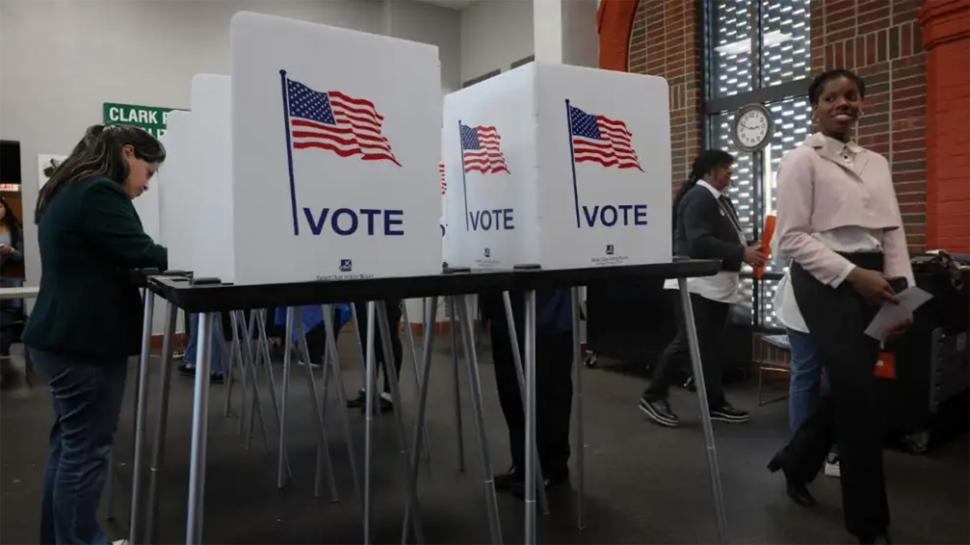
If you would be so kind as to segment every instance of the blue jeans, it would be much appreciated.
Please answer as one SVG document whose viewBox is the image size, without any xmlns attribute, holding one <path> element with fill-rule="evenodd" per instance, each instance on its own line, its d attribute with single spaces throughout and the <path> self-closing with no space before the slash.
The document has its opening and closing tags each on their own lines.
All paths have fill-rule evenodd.
<svg viewBox="0 0 970 545">
<path fill-rule="evenodd" d="M 823 356 L 815 340 L 810 334 L 787 329 L 791 349 L 790 368 L 791 372 L 789 390 L 789 415 L 790 429 L 794 433 L 801 425 L 815 410 L 820 394 L 820 386 L 823 368 Z"/>
<path fill-rule="evenodd" d="M 47 377 L 52 396 L 55 419 L 50 435 L 50 450 L 44 478 L 41 520 L 41 544 L 67 543 L 102 544 L 109 542 L 98 522 L 97 513 L 119 417 L 127 367 L 127 358 L 112 360 L 97 360 L 74 357 L 30 348 L 32 363 L 43 376 Z"/>
<path fill-rule="evenodd" d="M 216 373 L 220 374 L 224 373 L 226 356 L 224 348 L 225 346 L 222 333 L 221 318 L 220 314 L 214 313 L 212 321 L 212 339 L 210 359 L 210 373 Z M 196 363 L 200 314 L 192 314 L 190 319 L 191 321 L 191 331 L 184 355 L 184 360 L 188 366 L 194 367 Z"/>
</svg>

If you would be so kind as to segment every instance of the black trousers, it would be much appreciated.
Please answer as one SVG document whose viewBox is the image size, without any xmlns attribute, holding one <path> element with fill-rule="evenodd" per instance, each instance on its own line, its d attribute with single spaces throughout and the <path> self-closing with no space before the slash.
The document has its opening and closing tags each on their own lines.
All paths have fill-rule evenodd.
<svg viewBox="0 0 970 545">
<path fill-rule="evenodd" d="M 884 533 L 889 524 L 889 513 L 882 458 L 882 413 L 878 399 L 873 371 L 878 357 L 878 343 L 862 333 L 879 308 L 869 304 L 846 283 L 834 289 L 819 282 L 797 264 L 793 264 L 791 271 L 792 286 L 802 314 L 823 355 L 823 363 L 830 382 L 830 395 L 821 399 L 816 410 L 799 428 L 785 449 L 785 470 L 791 478 L 809 483 L 818 473 L 833 442 L 839 447 L 843 509 L 847 529 L 860 538 L 869 539 Z M 846 256 L 866 268 L 882 271 L 882 256 L 878 254 L 851 254 Z"/>
<path fill-rule="evenodd" d="M 305 333 L 310 360 L 315 363 L 323 363 L 327 344 L 325 322 L 321 322 Z M 335 330 L 334 332 L 335 338 L 340 334 L 337 328 L 339 323 L 339 316 L 340 312 L 334 306 L 333 311 L 333 322 Z"/>
<path fill-rule="evenodd" d="M 402 346 L 399 333 L 399 326 L 402 315 L 400 299 L 390 299 L 385 301 L 389 326 L 394 362 L 396 370 L 399 376 L 402 363 Z M 355 302 L 358 320 L 358 334 L 361 341 L 365 346 L 365 358 L 366 356 L 366 330 L 368 317 L 366 302 Z M 375 362 L 378 367 L 378 374 L 382 373 L 386 364 L 383 349 L 383 344 L 377 322 L 375 325 L 374 335 L 375 351 Z M 383 392 L 390 392 L 390 386 L 385 374 L 383 385 Z M 410 323 L 404 325 L 410 328 Z M 378 301 L 376 305 L 382 303 Z"/>
<path fill-rule="evenodd" d="M 570 453 L 569 434 L 572 393 L 572 332 L 558 334 L 536 336 L 536 422 L 537 448 L 545 477 L 559 477 L 567 474 Z M 525 420 L 517 373 L 508 332 L 508 325 L 500 295 L 480 298 L 484 313 L 490 320 L 490 334 L 496 381 L 501 407 L 508 426 L 510 447 L 513 464 L 521 470 L 524 466 L 524 448 Z M 524 337 L 519 333 L 520 354 L 524 366 Z M 517 323 L 517 329 L 521 331 L 522 325 Z"/>
<path fill-rule="evenodd" d="M 708 402 L 711 407 L 721 406 L 725 401 L 722 385 L 722 363 L 719 353 L 719 343 L 727 321 L 730 304 L 710 300 L 695 294 L 690 294 L 702 362 Z M 677 322 L 677 332 L 673 340 L 666 346 L 655 369 L 651 385 L 643 395 L 649 400 L 667 399 L 670 386 L 676 382 L 679 370 L 686 366 L 691 370 L 686 324 L 678 290 L 667 290 L 672 300 Z"/>
</svg>

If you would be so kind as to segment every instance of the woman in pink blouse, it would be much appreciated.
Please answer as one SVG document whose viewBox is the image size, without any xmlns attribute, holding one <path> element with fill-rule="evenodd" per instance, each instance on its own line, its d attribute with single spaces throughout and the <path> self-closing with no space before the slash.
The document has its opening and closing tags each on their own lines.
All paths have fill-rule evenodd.
<svg viewBox="0 0 970 545">
<path fill-rule="evenodd" d="M 904 231 L 887 159 L 852 142 L 853 128 L 861 115 L 865 84 L 856 74 L 842 69 L 824 72 L 811 83 L 808 94 L 819 131 L 784 156 L 778 174 L 778 238 L 781 255 L 791 261 L 790 276 L 780 312 L 810 335 L 820 351 L 831 392 L 819 402 L 814 412 L 802 423 L 787 446 L 770 461 L 769 470 L 784 470 L 788 495 L 798 504 L 809 506 L 816 502 L 805 485 L 814 479 L 834 442 L 839 448 L 844 515 L 848 530 L 863 543 L 888 543 L 889 515 L 882 460 L 880 420 L 873 371 L 878 357 L 879 343 L 862 333 L 882 303 L 896 303 L 893 285 L 914 284 Z"/>
</svg>

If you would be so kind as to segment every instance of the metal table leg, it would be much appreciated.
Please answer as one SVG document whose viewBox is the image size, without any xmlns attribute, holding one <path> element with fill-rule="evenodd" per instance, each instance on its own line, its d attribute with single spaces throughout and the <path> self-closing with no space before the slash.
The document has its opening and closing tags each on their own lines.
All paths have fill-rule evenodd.
<svg viewBox="0 0 970 545">
<path fill-rule="evenodd" d="M 416 396 L 419 396 L 422 388 L 422 381 L 424 375 L 420 366 L 421 361 L 418 358 L 415 342 L 408 313 L 406 300 L 402 300 L 401 303 L 402 316 L 405 327 L 405 341 L 411 354 L 411 358 L 414 368 L 415 387 Z M 421 437 L 424 443 L 423 447 L 425 451 L 425 460 L 430 461 L 431 445 L 427 430 L 422 423 Z"/>
<path fill-rule="evenodd" d="M 269 342 L 266 333 L 264 310 L 258 310 L 253 313 L 255 313 L 256 325 L 258 332 L 258 351 L 262 353 L 265 364 L 265 369 L 269 384 L 269 392 L 274 414 L 275 421 L 278 429 L 281 425 L 281 408 L 277 397 L 278 385 L 273 368 L 273 364 L 269 350 Z M 284 446 L 282 451 L 285 467 L 287 477 L 292 477 L 292 473 L 287 451 Z"/>
<path fill-rule="evenodd" d="M 332 305 L 323 305 L 323 311 L 325 330 L 327 336 L 326 349 L 329 355 L 329 364 L 332 368 L 332 374 L 335 386 L 338 404 L 340 408 L 338 412 L 346 439 L 347 451 L 355 487 L 355 492 L 358 498 L 362 500 L 361 487 L 354 447 L 354 438 L 350 426 L 347 411 L 343 410 L 346 402 L 341 368 L 337 349 Z"/>
<path fill-rule="evenodd" d="M 250 409 L 250 422 L 246 435 L 246 450 L 251 449 L 254 422 L 258 420 L 265 447 L 269 451 L 269 442 L 268 433 L 262 409 L 262 405 L 259 395 L 259 384 L 256 363 L 251 344 L 248 339 L 252 337 L 254 321 L 247 326 L 243 311 L 232 311 L 230 315 L 232 327 L 234 331 L 232 344 L 235 352 L 239 354 L 240 369 L 243 374 L 248 372 L 252 403 Z M 241 330 L 246 332 L 247 340 L 240 340 L 238 332 Z M 241 321 L 243 327 L 238 327 Z"/>
<path fill-rule="evenodd" d="M 583 366 L 581 350 L 580 329 L 580 287 L 572 287 L 571 293 L 573 363 L 574 383 L 574 402 L 573 413 L 575 417 L 575 463 L 577 470 L 577 488 L 576 492 L 577 510 L 577 528 L 581 530 L 586 527 L 585 516 L 585 458 L 584 415 L 582 371 Z"/>
<path fill-rule="evenodd" d="M 132 492 L 130 514 L 130 531 L 129 538 L 131 543 L 138 543 L 141 536 L 141 523 L 143 504 L 143 486 L 144 458 L 143 454 L 144 450 L 147 406 L 148 398 L 149 364 L 151 353 L 151 346 L 152 322 L 155 296 L 151 291 L 146 289 L 145 296 L 141 349 L 139 361 L 136 390 L 136 399 L 134 419 L 134 438 L 132 476 Z M 172 308 L 169 304 L 167 313 L 172 314 Z"/>
<path fill-rule="evenodd" d="M 159 396 L 157 412 L 157 420 L 152 447 L 152 453 L 149 468 L 149 476 L 147 518 L 145 526 L 145 543 L 157 543 L 155 531 L 158 512 L 158 485 L 164 458 L 164 451 L 172 370 L 172 361 L 173 343 L 178 309 L 170 303 L 167 314 L 167 324 L 162 343 L 161 362 L 161 385 Z"/>
<path fill-rule="evenodd" d="M 525 292 L 524 324 L 525 340 L 525 382 L 526 386 L 525 399 L 525 452 L 532 452 L 536 447 L 535 383 L 536 377 L 535 345 L 536 309 L 536 295 L 534 290 Z M 534 545 L 536 541 L 536 519 L 535 486 L 525 486 L 525 532 L 524 541 L 526 545 Z M 534 458 L 530 456 L 525 456 L 525 483 L 535 483 L 534 474 L 535 468 Z"/>
<path fill-rule="evenodd" d="M 706 452 L 710 475 L 720 542 L 726 544 L 727 536 L 727 524 L 718 462 L 712 425 L 710 417 L 705 380 L 695 322 L 693 316 L 692 305 L 685 278 L 679 278 L 678 283 L 681 301 L 688 339 L 689 348 L 700 408 L 701 417 L 705 438 Z"/>
<path fill-rule="evenodd" d="M 234 383 L 234 379 L 233 375 L 236 367 L 235 363 L 238 356 L 237 346 L 235 340 L 238 333 L 234 322 L 233 329 L 233 337 L 234 341 L 231 344 L 228 365 L 225 372 L 225 386 L 224 417 L 231 417 L 231 401 Z"/>
<path fill-rule="evenodd" d="M 329 451 L 329 444 L 322 413 L 318 400 L 318 392 L 315 379 L 311 365 L 311 361 L 305 335 L 304 325 L 302 319 L 297 322 L 297 329 L 301 353 L 301 357 L 304 361 L 304 366 L 307 376 L 307 383 L 311 409 L 317 421 L 318 431 L 318 453 L 326 469 L 326 473 L 331 494 L 331 501 L 336 503 L 339 499 L 336 487 L 333 466 Z M 319 490 L 315 490 L 315 494 L 319 496 Z"/>
<path fill-rule="evenodd" d="M 526 409 L 525 402 L 525 391 L 524 376 L 519 346 L 510 296 L 508 291 L 504 291 L 502 295 L 509 336 L 517 378 L 518 389 L 523 408 L 523 415 Z M 539 502 L 545 515 L 550 513 L 545 488 L 540 456 L 539 455 L 537 445 L 533 445 L 536 447 L 530 452 L 534 460 L 536 471 L 536 476 L 535 485 L 538 489 Z"/>
<path fill-rule="evenodd" d="M 465 358 L 473 404 L 483 480 L 483 484 L 492 543 L 501 544 L 503 540 L 496 496 L 493 472 L 489 454 L 484 413 L 484 405 L 477 360 L 472 333 L 472 317 L 464 296 L 459 296 L 457 304 L 460 313 L 466 358 Z M 530 482 L 531 473 L 526 475 L 526 482 Z M 526 457 L 528 466 L 530 457 Z M 530 487 L 525 487 L 528 494 Z"/>
<path fill-rule="evenodd" d="M 285 443 L 286 413 L 291 360 L 292 353 L 290 340 L 292 337 L 294 317 L 295 312 L 293 307 L 288 307 L 286 311 L 286 322 L 283 346 L 284 350 L 283 375 L 282 379 L 280 403 L 279 428 L 279 444 L 277 480 L 277 485 L 281 490 L 285 485 L 286 480 L 285 469 L 286 454 Z"/>
<path fill-rule="evenodd" d="M 369 545 L 371 541 L 372 513 L 372 476 L 373 470 L 372 465 L 373 447 L 372 440 L 374 409 L 375 364 L 374 337 L 374 308 L 376 304 L 372 301 L 367 301 L 367 307 L 368 317 L 366 335 L 365 382 L 365 432 L 364 473 L 364 513 L 363 522 L 364 544 Z M 356 323 L 356 312 L 354 312 L 355 319 Z"/>
<path fill-rule="evenodd" d="M 193 411 L 188 504 L 187 515 L 186 543 L 190 545 L 201 543 L 203 523 L 208 409 L 208 401 L 213 314 L 203 313 L 199 320 L 199 336 L 197 364 L 194 388 L 194 406 Z"/>
<path fill-rule="evenodd" d="M 410 467 L 411 478 L 417 488 L 421 444 L 419 440 L 421 429 L 426 429 L 424 425 L 426 413 L 427 401 L 434 336 L 433 325 L 437 310 L 437 297 L 433 297 L 431 301 L 430 314 L 425 314 L 424 318 L 423 361 L 421 369 L 423 374 L 418 400 L 418 409 L 412 443 L 416 446 L 411 456 Z M 405 511 L 402 533 L 402 545 L 407 542 L 411 520 L 410 505 L 407 504 Z"/>
<path fill-rule="evenodd" d="M 458 329 L 457 308 L 454 297 L 447 297 L 447 303 L 449 307 L 453 368 L 455 413 L 456 419 L 457 440 L 458 468 L 459 472 L 464 473 L 465 469 L 465 461 L 463 439 L 463 428 L 460 391 L 459 358 L 460 342 Z M 435 304 L 437 303 L 436 297 Z"/>
<path fill-rule="evenodd" d="M 424 543 L 423 524 L 420 512 L 420 506 L 417 499 L 416 487 L 410 469 L 410 448 L 407 441 L 402 413 L 403 407 L 398 381 L 395 358 L 392 347 L 390 329 L 385 301 L 379 301 L 376 306 L 376 317 L 381 336 L 384 370 L 384 375 L 391 392 L 393 409 L 399 444 L 399 451 L 403 472 L 405 476 L 406 496 L 406 504 L 411 506 L 410 512 L 413 518 L 413 526 L 417 543 Z"/>
</svg>

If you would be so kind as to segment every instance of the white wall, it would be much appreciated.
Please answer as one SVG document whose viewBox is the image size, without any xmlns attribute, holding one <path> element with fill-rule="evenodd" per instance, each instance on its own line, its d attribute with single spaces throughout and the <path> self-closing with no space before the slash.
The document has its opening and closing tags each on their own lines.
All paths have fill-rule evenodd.
<svg viewBox="0 0 970 545">
<path fill-rule="evenodd" d="M 403 0 L 394 0 L 388 5 L 376 0 L 276 1 L 201 0 L 185 1 L 97 0 L 88 1 L 0 0 L 0 138 L 20 141 L 25 217 L 25 244 L 27 285 L 38 285 L 40 264 L 32 213 L 37 193 L 36 155 L 40 153 L 68 153 L 87 126 L 101 122 L 104 101 L 184 108 L 189 106 L 189 81 L 197 73 L 229 74 L 229 21 L 233 13 L 244 9 L 377 33 L 389 28 L 392 35 L 439 45 L 443 67 L 443 88 L 450 90 L 460 87 L 460 12 Z"/>
<path fill-rule="evenodd" d="M 533 0 L 483 0 L 461 11 L 461 81 L 468 81 L 496 69 L 507 70 L 513 62 L 533 54 Z"/>
</svg>

